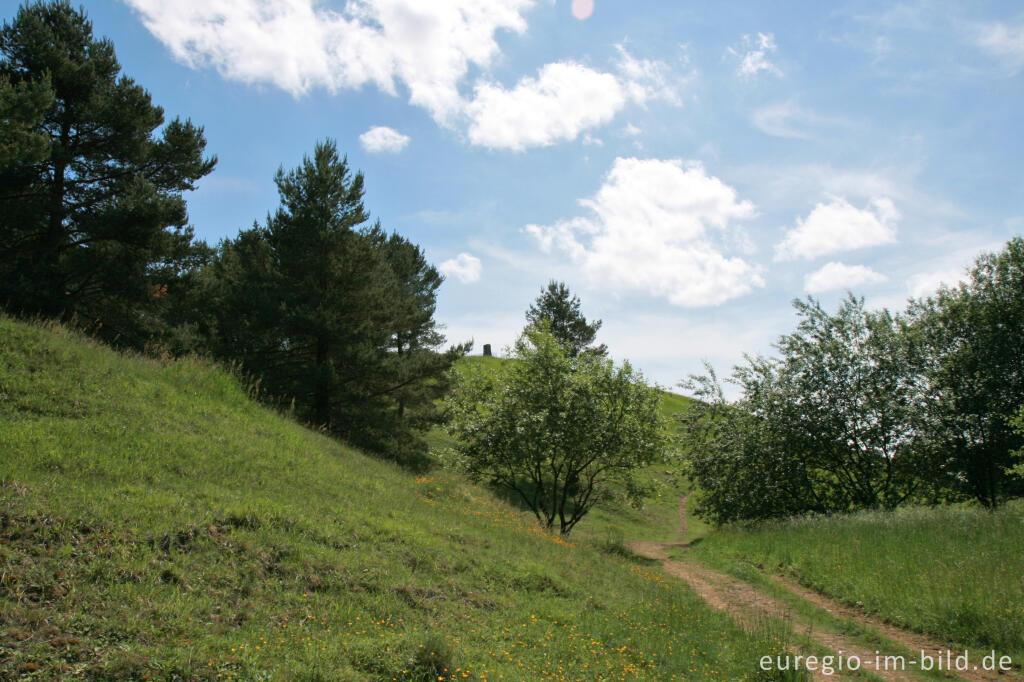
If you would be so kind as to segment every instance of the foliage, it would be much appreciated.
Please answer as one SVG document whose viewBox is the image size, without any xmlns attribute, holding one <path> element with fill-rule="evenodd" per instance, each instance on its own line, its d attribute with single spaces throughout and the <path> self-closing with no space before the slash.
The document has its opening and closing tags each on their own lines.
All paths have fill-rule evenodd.
<svg viewBox="0 0 1024 682">
<path fill-rule="evenodd" d="M 444 422 L 444 412 L 440 400 L 449 392 L 451 384 L 449 371 L 456 360 L 471 350 L 471 343 L 458 344 L 443 352 L 438 351 L 446 341 L 434 317 L 437 292 L 444 280 L 435 267 L 428 263 L 421 248 L 398 234 L 385 235 L 378 224 L 367 234 L 384 258 L 397 289 L 389 304 L 391 337 L 387 349 L 386 384 L 390 421 L 382 438 L 386 440 L 385 449 L 401 461 L 410 462 L 423 457 L 426 447 L 422 434 Z"/>
<path fill-rule="evenodd" d="M 1019 477 L 1024 478 L 1024 446 L 1012 453 L 1017 462 L 1010 470 L 1011 474 Z M 1016 415 L 1010 420 L 1011 426 L 1013 426 L 1018 436 L 1024 438 L 1024 407 L 1023 405 Z"/>
<path fill-rule="evenodd" d="M 54 95 L 47 78 L 32 82 L 23 82 L 12 84 L 8 75 L 0 75 L 0 170 L 6 182 L 24 186 L 25 176 L 19 177 L 18 166 L 30 166 L 44 160 L 48 156 L 49 138 L 39 130 L 47 110 L 53 105 Z"/>
<path fill-rule="evenodd" d="M 680 500 L 690 489 L 690 484 L 679 475 L 676 453 L 670 448 L 667 461 L 658 461 L 638 470 L 627 485 L 609 487 L 602 498 L 587 514 L 585 524 L 574 529 L 573 536 L 581 542 L 592 542 L 601 547 L 627 539 L 671 542 L 679 540 Z M 659 408 L 669 439 L 679 426 L 674 416 L 689 409 L 694 401 L 683 396 L 659 390 Z M 459 374 L 478 372 L 500 371 L 503 366 L 516 361 L 510 359 L 478 355 L 459 358 L 454 367 Z M 427 435 L 431 450 L 442 461 L 450 458 L 458 441 L 443 427 L 439 426 L 432 429 Z M 694 517 L 690 517 L 688 527 L 690 531 L 687 535 L 702 533 L 705 526 Z M 637 499 L 635 495 L 638 489 L 643 489 L 642 499 Z"/>
<path fill-rule="evenodd" d="M 707 375 L 693 377 L 682 386 L 692 391 L 698 402 L 680 418 L 680 443 L 687 452 L 683 470 L 700 488 L 699 500 L 690 506 L 691 511 L 717 523 L 791 515 L 806 511 L 814 502 L 814 491 L 803 461 L 793 456 L 774 433 L 772 422 L 751 413 L 744 404 L 728 404 L 712 368 L 707 367 Z M 751 366 L 760 369 L 762 394 L 770 394 L 775 376 L 772 363 L 762 358 L 750 360 Z"/>
<path fill-rule="evenodd" d="M 531 305 L 526 314 L 527 323 L 535 326 L 544 321 L 548 323 L 551 334 L 568 348 L 570 355 L 575 356 L 584 351 L 600 356 L 606 355 L 607 349 L 604 344 L 593 346 L 596 335 L 602 324 L 601 320 L 590 322 L 581 314 L 579 296 L 571 295 L 567 286 L 563 283 L 552 280 Z"/>
<path fill-rule="evenodd" d="M 178 118 L 164 125 L 163 109 L 152 104 L 149 93 L 121 73 L 112 43 L 95 37 L 85 15 L 65 1 L 23 4 L 15 18 L 0 29 L 0 85 L 5 116 L 0 143 L 5 159 L 0 170 L 0 304 L 12 312 L 78 320 L 106 339 L 138 348 L 161 329 L 159 312 L 177 295 L 181 272 L 195 265 L 196 254 L 182 194 L 213 169 L 216 159 L 203 157 L 205 142 L 202 129 Z"/>
<path fill-rule="evenodd" d="M 703 402 L 685 415 L 684 444 L 691 450 L 686 471 L 703 490 L 699 509 L 718 522 L 786 516 L 801 513 L 898 506 L 923 490 L 919 470 L 928 464 L 927 450 L 920 437 L 920 388 L 910 369 L 910 348 L 898 322 L 886 311 L 866 311 L 862 300 L 850 297 L 831 315 L 812 299 L 793 303 L 801 319 L 796 332 L 780 337 L 778 359 L 751 358 L 732 375 L 743 394 L 735 404 L 727 405 L 712 371 L 686 384 Z"/>
<path fill-rule="evenodd" d="M 665 440 L 659 406 L 659 391 L 644 385 L 642 376 L 627 363 L 616 369 L 610 360 L 587 354 L 574 355 L 544 326 L 526 328 L 512 352 L 515 361 L 505 364 L 500 371 L 469 373 L 461 378 L 448 402 L 452 417 L 450 431 L 456 438 L 460 464 L 475 478 L 488 481 L 516 494 L 547 530 L 557 523 L 561 534 L 567 535 L 600 498 L 613 478 L 639 496 L 641 489 L 631 484 L 633 474 L 641 467 L 663 456 Z"/>
<path fill-rule="evenodd" d="M 1019 237 L 1009 241 L 1001 252 L 979 256 L 966 281 L 955 288 L 942 288 L 935 297 L 916 302 L 910 307 L 911 332 L 918 347 L 920 369 L 928 382 L 927 412 L 950 484 L 988 508 L 998 506 L 1005 498 L 1023 493 L 1022 479 L 1009 473 L 1014 465 L 1013 451 L 1023 445 L 1024 441 L 1008 421 L 1024 402 L 1024 274 L 1024 239 Z"/>
<path fill-rule="evenodd" d="M 408 462 L 423 455 L 426 446 L 415 434 L 440 421 L 442 414 L 435 401 L 447 390 L 446 373 L 453 361 L 467 349 L 461 346 L 439 353 L 444 340 L 433 318 L 437 289 L 443 280 L 418 247 L 397 235 L 386 235 L 378 225 L 365 227 L 369 217 L 363 205 L 364 181 L 362 173 L 352 174 L 331 140 L 317 145 L 313 155 L 292 171 L 279 170 L 276 177 L 282 206 L 261 225 L 242 231 L 234 241 L 225 241 L 206 275 L 209 305 L 205 321 L 216 356 L 240 361 L 245 371 L 261 379 L 265 393 L 287 405 L 291 400 L 299 416 L 355 444 Z"/>
<path fill-rule="evenodd" d="M 446 471 L 416 477 L 305 428 L 253 402 L 233 375 L 194 357 L 169 362 L 120 355 L 64 329 L 17 323 L 0 315 L 0 605 L 0 678 L 124 680 L 404 680 L 440 668 L 433 680 L 556 678 L 658 680 L 687 677 L 708 680 L 771 679 L 755 669 L 760 656 L 779 654 L 785 645 L 751 635 L 653 568 L 539 531 L 532 517 Z"/>
<path fill-rule="evenodd" d="M 905 316 L 894 317 L 887 311 L 869 311 L 852 295 L 830 316 L 813 299 L 795 304 L 802 319 L 796 332 L 778 341 L 779 359 L 751 358 L 732 375 L 743 395 L 735 404 L 726 405 L 712 375 L 692 378 L 688 385 L 704 402 L 687 416 L 684 439 L 693 452 L 687 470 L 702 489 L 700 510 L 719 522 L 876 507 L 893 508 L 908 501 L 936 502 L 972 499 L 991 509 L 1024 491 L 1020 461 L 1024 435 L 1014 428 L 1013 416 L 1024 402 L 1024 334 L 1024 239 L 1014 238 L 998 253 L 979 256 L 966 281 L 954 288 L 943 288 L 933 297 L 911 302 Z"/>
</svg>

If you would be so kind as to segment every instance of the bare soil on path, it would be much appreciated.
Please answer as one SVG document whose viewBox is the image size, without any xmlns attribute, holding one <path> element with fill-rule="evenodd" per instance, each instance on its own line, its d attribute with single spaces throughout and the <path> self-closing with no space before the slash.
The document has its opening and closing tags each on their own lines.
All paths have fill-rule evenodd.
<svg viewBox="0 0 1024 682">
<path fill-rule="evenodd" d="M 887 667 L 885 657 L 898 655 L 895 651 L 869 649 L 848 634 L 827 629 L 793 612 L 787 604 L 736 578 L 703 565 L 695 558 L 670 559 L 664 550 L 671 547 L 688 547 L 688 543 L 630 542 L 627 546 L 636 554 L 660 562 L 665 572 L 688 583 L 699 596 L 713 608 L 728 613 L 740 626 L 755 630 L 768 618 L 782 619 L 788 623 L 796 634 L 803 635 L 818 645 L 832 652 L 838 662 L 840 654 L 846 661 L 855 655 L 862 664 L 862 669 L 884 680 L 918 680 L 923 678 L 908 662 L 905 670 L 885 669 L 898 667 L 890 662 Z M 901 629 L 853 608 L 840 604 L 783 577 L 769 576 L 773 582 L 809 603 L 826 611 L 838 618 L 873 630 L 886 639 L 909 650 L 914 661 L 924 652 L 938 659 L 940 652 L 944 656 L 951 646 L 931 640 L 927 636 Z M 1015 672 L 1003 673 L 978 669 L 948 674 L 948 678 L 975 681 L 1024 679 Z M 826 675 L 818 670 L 811 673 L 813 680 L 851 679 L 849 673 L 836 671 L 834 675 Z M 686 514 L 687 496 L 680 501 L 680 538 L 686 534 Z"/>
</svg>

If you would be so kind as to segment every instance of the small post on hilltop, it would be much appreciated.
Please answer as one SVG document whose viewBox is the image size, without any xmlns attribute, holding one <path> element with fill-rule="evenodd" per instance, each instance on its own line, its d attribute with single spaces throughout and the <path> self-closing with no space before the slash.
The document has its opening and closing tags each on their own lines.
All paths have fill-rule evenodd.
<svg viewBox="0 0 1024 682">
<path fill-rule="evenodd" d="M 484 344 L 483 347 L 483 356 L 490 357 L 492 356 L 491 348 L 491 344 Z"/>
</svg>

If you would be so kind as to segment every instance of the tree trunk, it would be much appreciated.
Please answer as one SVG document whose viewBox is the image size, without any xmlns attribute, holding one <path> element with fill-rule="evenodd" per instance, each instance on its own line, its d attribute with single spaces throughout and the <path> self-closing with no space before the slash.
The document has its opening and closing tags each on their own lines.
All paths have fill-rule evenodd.
<svg viewBox="0 0 1024 682">
<path fill-rule="evenodd" d="M 66 149 L 70 141 L 70 131 L 67 125 L 62 125 L 60 137 L 60 148 L 53 161 L 53 169 L 46 235 L 42 247 L 42 261 L 40 265 L 45 269 L 47 277 L 47 299 L 43 306 L 48 316 L 60 318 L 67 314 L 65 298 L 65 283 L 60 264 L 64 236 L 64 198 L 66 181 L 65 177 L 67 166 L 65 159 L 67 154 Z"/>
<path fill-rule="evenodd" d="M 330 380 L 328 376 L 329 339 L 325 334 L 317 337 L 315 365 L 317 373 L 313 402 L 313 413 L 315 422 L 319 425 L 330 428 L 331 424 L 330 393 Z"/>
</svg>

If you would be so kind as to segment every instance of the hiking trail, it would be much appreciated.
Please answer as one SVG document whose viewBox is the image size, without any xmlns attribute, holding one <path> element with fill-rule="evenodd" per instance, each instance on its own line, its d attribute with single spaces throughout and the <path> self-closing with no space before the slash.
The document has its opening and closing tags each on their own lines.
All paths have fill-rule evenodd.
<svg viewBox="0 0 1024 682">
<path fill-rule="evenodd" d="M 884 680 L 917 680 L 927 677 L 908 662 L 919 658 L 922 652 L 937 658 L 955 647 L 934 641 L 925 635 L 905 630 L 830 599 L 781 576 L 768 576 L 774 584 L 839 619 L 872 630 L 890 643 L 909 649 L 909 657 L 890 647 L 869 648 L 850 635 L 793 612 L 792 607 L 750 584 L 705 565 L 692 556 L 669 558 L 665 550 L 669 548 L 690 548 L 690 543 L 681 541 L 687 530 L 687 496 L 680 499 L 679 542 L 662 543 L 646 541 L 631 542 L 626 545 L 636 554 L 659 562 L 667 574 L 685 581 L 712 608 L 725 612 L 743 627 L 752 630 L 761 627 L 766 618 L 776 618 L 787 622 L 795 634 L 803 636 L 832 653 L 837 659 L 841 655 L 846 659 L 856 656 L 862 663 L 862 670 Z M 979 669 L 947 674 L 947 678 L 974 681 L 1001 680 L 1022 680 L 1018 670 L 1005 673 L 983 670 L 976 660 L 971 664 Z M 819 670 L 811 672 L 812 680 L 856 679 L 856 674 L 838 670 L 838 664 L 834 675 L 826 675 Z M 886 669 L 900 667 L 891 663 L 886 665 L 886 656 L 902 656 L 907 662 L 904 669 Z"/>
</svg>

